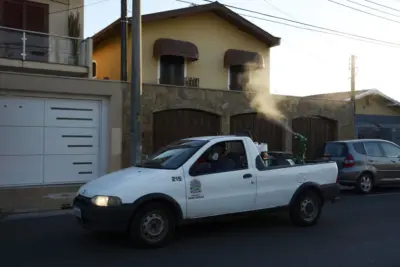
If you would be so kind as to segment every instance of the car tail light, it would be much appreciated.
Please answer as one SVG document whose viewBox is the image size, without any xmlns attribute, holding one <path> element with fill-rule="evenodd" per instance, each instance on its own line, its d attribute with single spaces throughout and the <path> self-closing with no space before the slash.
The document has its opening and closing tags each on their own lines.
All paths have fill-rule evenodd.
<svg viewBox="0 0 400 267">
<path fill-rule="evenodd" d="M 351 167 L 355 165 L 355 162 L 353 156 L 350 154 L 348 154 L 344 161 L 343 166 L 346 167 Z"/>
</svg>

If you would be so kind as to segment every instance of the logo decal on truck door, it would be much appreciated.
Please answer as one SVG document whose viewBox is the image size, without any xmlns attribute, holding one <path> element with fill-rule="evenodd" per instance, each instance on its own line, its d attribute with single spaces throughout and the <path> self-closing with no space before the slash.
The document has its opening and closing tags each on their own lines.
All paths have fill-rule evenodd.
<svg viewBox="0 0 400 267">
<path fill-rule="evenodd" d="M 190 195 L 189 199 L 196 199 L 203 198 L 205 197 L 201 194 L 202 192 L 202 185 L 200 181 L 196 179 L 193 179 L 190 183 Z"/>
</svg>

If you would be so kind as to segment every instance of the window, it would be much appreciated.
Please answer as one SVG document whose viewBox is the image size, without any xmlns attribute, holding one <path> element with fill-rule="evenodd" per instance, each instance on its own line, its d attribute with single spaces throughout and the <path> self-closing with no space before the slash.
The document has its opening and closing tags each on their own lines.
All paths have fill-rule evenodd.
<svg viewBox="0 0 400 267">
<path fill-rule="evenodd" d="M 180 140 L 169 145 L 163 148 L 150 157 L 139 166 L 146 168 L 165 169 L 176 169 L 183 165 L 186 161 L 196 153 L 201 147 L 205 145 L 208 141 L 191 140 Z"/>
<path fill-rule="evenodd" d="M 248 163 L 245 149 L 244 145 L 242 141 L 231 141 L 229 142 L 220 142 L 214 145 L 205 151 L 197 160 L 192 166 L 190 170 L 190 175 L 195 176 L 218 173 L 234 171 L 246 169 L 248 168 Z"/>
<path fill-rule="evenodd" d="M 365 155 L 367 154 L 363 143 L 361 142 L 356 142 L 358 143 L 354 143 L 353 146 L 356 152 L 361 154 Z"/>
<path fill-rule="evenodd" d="M 364 143 L 366 151 L 368 156 L 378 157 L 382 157 L 384 156 L 380 148 L 378 143 L 376 142 L 366 142 Z"/>
<path fill-rule="evenodd" d="M 383 142 L 381 143 L 380 143 L 382 148 L 384 151 L 387 157 L 389 157 L 398 158 L 400 155 L 400 148 L 392 144 Z"/>
<path fill-rule="evenodd" d="M 49 19 L 49 5 L 28 1 L 6 0 L 0 0 L 0 18 L 3 18 L 0 21 L 0 26 L 19 29 L 23 30 L 27 30 L 48 33 L 49 29 L 48 21 Z"/>
<path fill-rule="evenodd" d="M 327 143 L 325 144 L 324 153 L 325 156 L 334 157 L 346 157 L 347 155 L 347 145 L 343 143 L 339 143 L 333 142 L 335 143 Z"/>
<path fill-rule="evenodd" d="M 241 65 L 237 65 L 235 66 L 230 66 L 229 71 L 229 88 L 230 90 L 243 91 L 248 83 L 249 81 L 249 74 L 247 70 L 246 72 L 245 66 Z"/>
<path fill-rule="evenodd" d="M 178 56 L 166 55 L 162 55 L 164 56 L 160 56 L 159 63 L 159 84 L 173 85 L 184 86 L 185 70 L 185 58 Z"/>
<path fill-rule="evenodd" d="M 92 77 L 95 78 L 96 78 L 97 74 L 97 63 L 96 61 L 92 61 Z"/>
</svg>

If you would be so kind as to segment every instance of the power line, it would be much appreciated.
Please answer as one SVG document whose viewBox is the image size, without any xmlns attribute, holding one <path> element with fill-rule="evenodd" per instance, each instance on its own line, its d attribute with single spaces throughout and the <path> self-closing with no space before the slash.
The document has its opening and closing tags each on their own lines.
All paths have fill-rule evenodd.
<svg viewBox="0 0 400 267">
<path fill-rule="evenodd" d="M 102 0 L 100 1 L 88 4 L 75 7 L 61 10 L 53 11 L 54 12 L 49 12 L 49 15 L 57 13 L 66 12 L 73 10 L 74 10 L 90 6 L 99 4 L 105 2 L 110 1 L 112 0 Z"/>
<path fill-rule="evenodd" d="M 380 4 L 373 1 L 367 0 L 363 0 L 365 1 L 379 6 L 389 9 L 399 12 L 400 12 L 400 11 L 399 9 L 395 9 L 395 8 Z"/>
<path fill-rule="evenodd" d="M 400 16 L 392 13 L 388 12 L 375 8 L 372 7 L 367 5 L 364 5 L 360 3 L 350 0 L 345 0 L 347 1 L 354 4 L 367 8 L 380 12 L 386 14 L 393 16 L 398 17 L 400 18 Z"/>
<path fill-rule="evenodd" d="M 292 15 L 285 12 L 276 6 L 274 5 L 270 2 L 266 0 L 263 1 L 278 11 L 287 16 L 293 19 L 295 19 Z"/>
<path fill-rule="evenodd" d="M 297 19 L 294 16 L 286 12 L 279 8 L 275 5 L 273 4 L 268 0 L 264 0 L 265 4 L 266 3 L 273 8 L 283 14 L 290 18 L 295 19 Z M 338 50 L 341 50 L 341 47 L 337 47 L 339 46 L 335 47 L 340 49 Z M 315 55 L 319 58 L 320 58 L 316 53 Z M 325 60 L 327 59 L 323 58 L 321 58 Z M 309 53 L 308 49 L 307 52 L 308 53 Z M 330 43 L 331 45 L 333 44 L 331 43 Z"/>
<path fill-rule="evenodd" d="M 340 35 L 344 37 L 356 38 L 360 38 L 359 40 L 363 39 L 363 41 L 367 40 L 369 41 L 376 42 L 380 44 L 386 44 L 386 45 L 399 47 L 400 43 L 396 43 L 377 39 L 354 34 L 328 28 L 314 25 L 307 23 L 300 22 L 295 20 L 288 19 L 276 16 L 247 9 L 234 6 L 230 5 L 222 4 L 226 7 L 227 7 L 244 11 L 264 16 L 282 20 L 298 24 L 305 26 L 312 27 L 320 30 L 324 30 L 320 32 L 329 34 L 330 33 L 336 33 L 333 35 Z M 291 24 L 287 24 L 287 26 L 290 26 L 298 28 L 301 26 L 296 26 Z M 207 0 L 201 0 L 210 3 L 214 3 L 213 1 Z M 271 22 L 278 23 L 285 24 L 281 22 L 271 20 Z M 305 29 L 316 31 L 318 31 L 314 29 L 304 28 Z M 324 31 L 330 31 L 328 32 L 322 32 Z"/>
<path fill-rule="evenodd" d="M 368 41 L 364 39 L 360 39 L 356 37 L 353 37 L 336 33 L 323 31 L 321 30 L 313 29 L 286 23 L 267 19 L 254 16 L 241 13 L 238 13 L 239 15 L 260 20 L 274 23 L 282 25 L 310 31 L 315 32 L 333 35 L 350 39 L 364 42 L 374 44 L 400 48 L 400 44 L 386 44 L 380 42 L 382 41 Z"/>
<path fill-rule="evenodd" d="M 370 15 L 376 17 L 400 24 L 400 21 L 395 20 L 391 19 L 381 16 L 365 11 L 340 3 L 332 0 L 328 0 L 328 1 L 336 4 L 353 10 Z"/>
</svg>

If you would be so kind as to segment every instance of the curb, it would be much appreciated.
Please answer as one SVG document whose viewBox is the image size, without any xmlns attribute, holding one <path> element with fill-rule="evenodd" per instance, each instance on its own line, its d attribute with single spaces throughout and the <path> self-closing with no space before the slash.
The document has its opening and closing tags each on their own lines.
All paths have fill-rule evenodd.
<svg viewBox="0 0 400 267">
<path fill-rule="evenodd" d="M 58 216 L 66 215 L 70 215 L 72 214 L 72 210 L 68 209 L 68 210 L 45 211 L 41 212 L 31 212 L 27 213 L 11 214 L 10 215 L 4 214 L 4 217 L 0 216 L 0 222 L 20 220 L 25 219 L 29 219 L 44 218 Z"/>
</svg>

